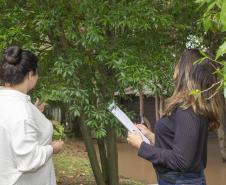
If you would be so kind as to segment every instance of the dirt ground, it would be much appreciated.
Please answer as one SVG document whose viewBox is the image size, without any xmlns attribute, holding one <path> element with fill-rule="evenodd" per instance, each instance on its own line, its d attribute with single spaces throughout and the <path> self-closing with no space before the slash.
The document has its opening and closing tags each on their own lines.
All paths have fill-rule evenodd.
<svg viewBox="0 0 226 185">
<path fill-rule="evenodd" d="M 57 184 L 60 185 L 96 185 L 89 161 L 85 146 L 81 139 L 67 139 L 65 142 L 64 151 L 57 155 L 53 157 L 55 168 L 57 179 Z M 120 177 L 120 185 L 141 185 L 141 183 L 133 181 L 133 180 L 122 177 Z"/>
<path fill-rule="evenodd" d="M 64 151 L 58 155 L 54 156 L 55 170 L 56 171 L 57 181 L 58 185 L 95 185 L 94 179 L 92 178 L 90 173 L 87 173 L 87 171 L 90 167 L 88 162 L 88 158 L 87 154 L 86 149 L 82 141 L 77 139 L 69 139 L 65 141 Z"/>
</svg>

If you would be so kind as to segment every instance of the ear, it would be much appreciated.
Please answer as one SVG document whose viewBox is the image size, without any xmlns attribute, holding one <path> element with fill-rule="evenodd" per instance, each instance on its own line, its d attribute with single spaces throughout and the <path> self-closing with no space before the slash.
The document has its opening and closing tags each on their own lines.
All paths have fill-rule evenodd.
<svg viewBox="0 0 226 185">
<path fill-rule="evenodd" d="M 33 75 L 33 71 L 30 71 L 27 76 L 29 80 L 30 79 L 31 79 L 34 74 Z"/>
</svg>

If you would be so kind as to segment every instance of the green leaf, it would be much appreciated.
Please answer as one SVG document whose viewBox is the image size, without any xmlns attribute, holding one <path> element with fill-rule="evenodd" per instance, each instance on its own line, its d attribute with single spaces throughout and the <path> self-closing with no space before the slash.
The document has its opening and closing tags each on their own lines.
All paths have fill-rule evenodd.
<svg viewBox="0 0 226 185">
<path fill-rule="evenodd" d="M 62 124 L 56 121 L 54 121 L 52 120 L 54 130 L 53 133 L 53 140 L 65 139 L 63 138 L 65 138 L 64 127 L 65 126 L 61 125 Z"/>
<path fill-rule="evenodd" d="M 219 48 L 217 51 L 216 59 L 217 59 L 221 56 L 224 56 L 222 55 L 226 53 L 226 40 Z"/>
<path fill-rule="evenodd" d="M 222 26 L 222 30 L 223 32 L 226 31 L 226 0 L 223 0 L 222 7 L 220 15 L 220 19 Z"/>
<path fill-rule="evenodd" d="M 209 17 L 203 20 L 203 25 L 204 29 L 206 32 L 211 28 L 213 24 L 212 25 L 212 21 Z"/>
<path fill-rule="evenodd" d="M 198 95 L 202 92 L 198 89 L 192 89 L 189 94 L 190 95 Z"/>
</svg>

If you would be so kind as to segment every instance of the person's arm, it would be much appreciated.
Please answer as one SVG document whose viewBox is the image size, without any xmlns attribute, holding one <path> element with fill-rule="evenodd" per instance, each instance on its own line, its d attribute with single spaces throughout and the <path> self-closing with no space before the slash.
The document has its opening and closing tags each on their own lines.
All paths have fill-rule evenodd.
<svg viewBox="0 0 226 185">
<path fill-rule="evenodd" d="M 36 128 L 34 123 L 30 120 L 22 120 L 18 122 L 17 121 L 16 128 L 15 127 L 13 131 L 12 134 L 12 149 L 14 154 L 15 160 L 18 170 L 23 172 L 32 171 L 36 170 L 45 164 L 51 156 L 53 152 L 53 147 L 50 145 L 43 146 L 39 144 L 38 139 L 38 128 Z"/>
<path fill-rule="evenodd" d="M 195 116 L 188 110 L 182 111 L 184 110 L 178 110 L 176 114 L 175 123 L 177 126 L 175 133 L 174 143 L 173 144 L 172 149 L 165 149 L 152 146 L 144 142 L 141 143 L 138 153 L 139 156 L 150 161 L 154 164 L 161 164 L 170 168 L 171 169 L 182 171 L 186 171 L 190 166 L 190 165 L 193 161 L 194 156 L 198 146 L 197 145 L 199 141 L 200 123 L 198 119 L 199 118 Z"/>
</svg>

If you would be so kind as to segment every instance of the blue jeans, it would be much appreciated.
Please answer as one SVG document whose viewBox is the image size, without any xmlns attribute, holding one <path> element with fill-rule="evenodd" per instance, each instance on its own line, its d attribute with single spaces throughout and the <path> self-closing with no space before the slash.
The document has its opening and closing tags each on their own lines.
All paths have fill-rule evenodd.
<svg viewBox="0 0 226 185">
<path fill-rule="evenodd" d="M 157 177 L 159 185 L 206 185 L 206 182 L 205 177 L 203 172 L 195 173 L 186 173 L 180 174 L 172 172 L 168 172 L 163 174 L 157 173 Z"/>
</svg>

